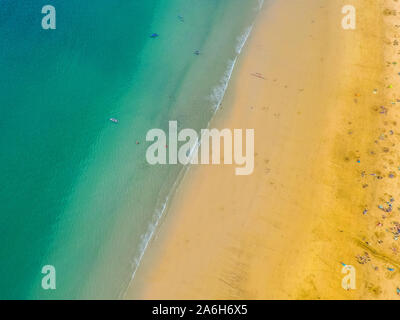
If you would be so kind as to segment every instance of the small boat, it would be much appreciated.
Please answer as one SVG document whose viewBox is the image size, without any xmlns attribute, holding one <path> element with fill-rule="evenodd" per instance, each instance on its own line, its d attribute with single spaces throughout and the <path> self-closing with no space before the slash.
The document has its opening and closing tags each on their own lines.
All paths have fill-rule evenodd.
<svg viewBox="0 0 400 320">
<path fill-rule="evenodd" d="M 120 121 L 118 119 L 114 118 L 110 118 L 109 120 L 114 123 L 118 123 Z"/>
<path fill-rule="evenodd" d="M 156 33 L 154 33 L 149 37 L 153 38 L 157 38 L 159 35 Z"/>
</svg>

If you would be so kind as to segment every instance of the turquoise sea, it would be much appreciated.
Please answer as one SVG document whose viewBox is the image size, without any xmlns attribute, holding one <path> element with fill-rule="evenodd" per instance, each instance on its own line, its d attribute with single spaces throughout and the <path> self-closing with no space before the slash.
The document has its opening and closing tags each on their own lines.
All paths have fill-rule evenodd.
<svg viewBox="0 0 400 320">
<path fill-rule="evenodd" d="M 178 165 L 152 166 L 146 163 L 145 153 L 149 143 L 145 142 L 146 132 L 153 128 L 168 129 L 168 120 L 177 120 L 180 128 L 189 127 L 197 130 L 206 127 L 221 101 L 234 64 L 261 4 L 259 0 L 23 0 L 0 0 L 0 159 L 0 299 L 115 299 L 122 298 L 176 184 L 182 167 Z M 53 5 L 56 10 L 56 30 L 44 30 L 41 26 L 43 5 Z M 53 265 L 56 270 L 56 290 L 44 290 L 41 286 L 43 265 Z M 119 119 L 118 124 L 111 122 L 110 118 Z M 154 33 L 158 33 L 157 39 L 149 36 Z"/>
</svg>

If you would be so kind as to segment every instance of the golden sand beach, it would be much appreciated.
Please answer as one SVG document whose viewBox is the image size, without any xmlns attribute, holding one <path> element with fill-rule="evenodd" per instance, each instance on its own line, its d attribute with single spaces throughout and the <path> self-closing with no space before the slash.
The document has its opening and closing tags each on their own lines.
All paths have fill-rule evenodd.
<svg viewBox="0 0 400 320">
<path fill-rule="evenodd" d="M 259 15 L 247 44 L 241 55 L 221 108 L 210 127 L 219 128 L 255 128 L 255 170 L 251 176 L 236 176 L 232 166 L 216 165 L 192 166 L 179 187 L 157 234 L 151 243 L 126 296 L 132 299 L 398 299 L 400 259 L 397 224 L 400 220 L 400 196 L 398 182 L 400 172 L 399 145 L 399 60 L 400 49 L 396 40 L 400 34 L 400 3 L 396 0 L 280 0 L 267 3 Z M 357 11 L 357 25 L 355 30 L 344 30 L 341 25 L 343 5 L 353 5 Z M 342 289 L 343 265 L 352 265 L 356 272 L 356 289 Z"/>
</svg>

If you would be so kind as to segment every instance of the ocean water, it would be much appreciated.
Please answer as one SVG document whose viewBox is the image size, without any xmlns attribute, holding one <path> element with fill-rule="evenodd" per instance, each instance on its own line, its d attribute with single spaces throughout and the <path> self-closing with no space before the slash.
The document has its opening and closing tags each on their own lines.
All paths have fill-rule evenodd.
<svg viewBox="0 0 400 320">
<path fill-rule="evenodd" d="M 168 120 L 177 120 L 180 128 L 189 127 L 197 130 L 206 127 L 219 106 L 240 49 L 250 31 L 261 2 L 257 0 L 97 0 L 90 1 L 72 0 L 26 1 L 0 0 L 0 131 L 0 299 L 38 299 L 121 298 L 136 270 L 147 244 L 153 233 L 183 169 L 181 165 L 152 166 L 146 163 L 145 153 L 149 144 L 145 140 L 146 132 L 153 128 L 168 129 Z M 57 30 L 41 29 L 42 6 L 52 4 L 57 12 Z M 43 265 L 53 265 L 56 269 L 57 290 L 42 290 Z M 119 119 L 118 125 L 108 121 L 111 117 Z M 154 40 L 148 36 L 157 32 L 160 36 Z"/>
</svg>

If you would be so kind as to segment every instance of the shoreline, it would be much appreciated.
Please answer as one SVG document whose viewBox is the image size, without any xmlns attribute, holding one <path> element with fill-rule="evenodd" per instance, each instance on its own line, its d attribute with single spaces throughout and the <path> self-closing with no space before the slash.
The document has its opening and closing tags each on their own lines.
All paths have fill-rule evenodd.
<svg viewBox="0 0 400 320">
<path fill-rule="evenodd" d="M 154 236 L 158 231 L 159 226 L 169 208 L 170 202 L 174 197 L 176 191 L 184 181 L 186 175 L 191 167 L 190 164 L 184 166 L 179 173 L 177 178 L 158 213 L 146 232 L 143 237 L 144 241 L 140 245 L 142 248 L 139 257 L 134 259 L 136 267 L 134 269 L 130 280 L 126 289 L 121 292 L 119 296 L 123 298 L 126 296 L 138 270 L 149 245 L 152 241 Z M 215 118 L 220 111 L 220 108 L 223 102 L 235 68 L 242 51 L 246 44 L 254 26 L 254 21 L 237 39 L 238 42 L 236 48 L 236 57 L 232 60 L 228 60 L 228 66 L 224 75 L 220 81 L 220 85 L 216 87 L 210 97 L 210 101 L 216 96 L 215 91 L 219 90 L 223 86 L 223 92 L 221 96 L 215 104 L 214 108 L 214 112 L 206 127 L 209 128 L 211 123 L 213 123 Z M 261 11 L 264 4 L 264 0 L 260 0 L 259 7 L 259 11 Z M 200 146 L 197 144 L 191 153 Z"/>
<path fill-rule="evenodd" d="M 385 31 L 382 16 L 376 12 L 383 11 L 383 3 L 353 1 L 358 10 L 358 25 L 356 31 L 345 31 L 340 28 L 344 1 L 313 0 L 306 3 L 296 0 L 290 3 L 274 3 L 264 7 L 238 61 L 221 106 L 211 122 L 215 128 L 255 128 L 255 171 L 251 177 L 235 177 L 230 166 L 194 166 L 189 170 L 175 192 L 170 206 L 150 244 L 126 297 L 132 299 L 345 299 L 394 297 L 393 283 L 382 265 L 372 271 L 366 268 L 380 263 L 378 254 L 371 254 L 374 260 L 366 264 L 357 263 L 372 240 L 371 222 L 361 213 L 366 204 L 374 200 L 381 186 L 360 187 L 360 172 L 375 170 L 379 160 L 366 155 L 380 129 L 376 121 L 380 115 L 371 106 L 379 103 L 384 75 L 382 38 Z M 357 269 L 358 290 L 344 290 L 341 286 L 341 263 L 352 265 Z M 378 94 L 372 95 L 373 88 L 379 88 Z M 253 77 L 254 73 L 261 74 L 263 78 Z"/>
</svg>

